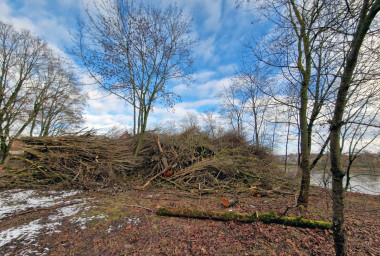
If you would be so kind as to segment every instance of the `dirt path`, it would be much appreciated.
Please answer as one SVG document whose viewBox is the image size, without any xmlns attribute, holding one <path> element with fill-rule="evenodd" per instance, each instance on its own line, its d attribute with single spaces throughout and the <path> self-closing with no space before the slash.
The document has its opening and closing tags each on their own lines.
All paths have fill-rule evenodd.
<svg viewBox="0 0 380 256">
<path fill-rule="evenodd" d="M 289 227 L 281 225 L 260 223 L 246 224 L 231 222 L 161 217 L 148 210 L 154 210 L 158 205 L 174 207 L 195 207 L 202 210 L 228 211 L 249 213 L 274 210 L 278 214 L 285 211 L 286 207 L 294 203 L 294 195 L 272 195 L 268 197 L 257 198 L 249 194 L 239 195 L 239 203 L 232 208 L 224 209 L 220 202 L 220 197 L 232 195 L 198 195 L 177 191 L 151 190 L 138 192 L 130 191 L 114 194 L 105 192 L 55 191 L 10 190 L 0 192 L 0 255 L 333 255 L 332 231 L 327 231 Z M 350 255 L 380 255 L 380 196 L 373 196 L 348 193 L 346 204 Z M 309 211 L 290 210 L 287 215 L 292 216 L 296 215 L 319 220 L 330 220 L 331 202 L 328 191 L 318 188 L 312 188 Z"/>
</svg>

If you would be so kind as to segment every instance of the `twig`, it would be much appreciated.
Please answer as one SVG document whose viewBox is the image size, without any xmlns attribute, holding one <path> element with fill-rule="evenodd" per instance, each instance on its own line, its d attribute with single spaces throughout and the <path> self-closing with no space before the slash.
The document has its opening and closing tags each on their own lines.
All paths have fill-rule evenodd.
<svg viewBox="0 0 380 256">
<path fill-rule="evenodd" d="M 160 172 L 151 178 L 142 186 L 138 186 L 133 189 L 138 190 L 144 190 L 151 182 L 152 181 L 158 177 L 159 176 L 163 174 L 168 170 L 172 168 L 174 168 L 178 165 L 176 164 L 172 165 L 174 166 L 170 166 L 166 168 L 165 168 Z"/>
<path fill-rule="evenodd" d="M 181 184 L 178 184 L 175 182 L 169 179 L 167 179 L 163 177 L 160 178 L 164 181 L 167 182 L 168 182 L 168 183 L 173 185 L 179 189 L 184 191 L 192 193 L 190 192 L 193 192 L 189 189 L 180 185 Z"/>
</svg>

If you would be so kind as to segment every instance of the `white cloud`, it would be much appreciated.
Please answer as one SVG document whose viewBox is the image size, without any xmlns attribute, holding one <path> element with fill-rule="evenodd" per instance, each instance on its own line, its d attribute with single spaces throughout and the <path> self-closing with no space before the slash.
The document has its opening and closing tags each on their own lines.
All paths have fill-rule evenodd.
<svg viewBox="0 0 380 256">
<path fill-rule="evenodd" d="M 111 113 L 114 114 L 123 114 L 127 112 L 127 106 L 125 102 L 117 97 L 113 95 L 109 95 L 101 98 L 89 98 L 91 99 L 87 101 L 89 106 L 88 108 L 90 113 L 103 114 Z M 94 91 L 90 93 L 93 97 L 95 93 Z"/>
<path fill-rule="evenodd" d="M 200 114 L 199 108 L 210 106 L 214 105 L 218 103 L 216 99 L 209 98 L 211 99 L 207 99 L 199 100 L 191 102 L 182 102 L 175 105 L 174 109 L 168 109 L 160 107 L 154 108 L 154 110 L 150 116 L 150 127 L 159 124 L 163 124 L 169 122 L 177 122 L 188 116 L 186 115 L 190 112 L 195 114 L 199 116 Z"/>
<path fill-rule="evenodd" d="M 1 9 L 0 14 L 0 20 L 13 24 L 18 29 L 26 29 L 48 41 L 51 44 L 56 45 L 60 48 L 66 46 L 71 43 L 69 31 L 70 25 L 76 19 L 75 15 L 69 16 L 57 15 L 57 10 L 48 10 L 47 6 L 48 0 L 29 0 L 22 3 L 18 9 L 12 9 L 8 1 L 2 2 L 0 5 Z"/>
<path fill-rule="evenodd" d="M 226 87 L 231 83 L 231 81 L 230 77 L 226 77 L 219 80 L 212 80 L 208 82 L 201 84 L 195 86 L 195 90 L 192 92 L 200 98 L 203 98 L 216 97 L 221 90 Z"/>
<path fill-rule="evenodd" d="M 202 70 L 197 73 L 193 75 L 194 80 L 196 80 L 198 82 L 205 82 L 209 80 L 214 76 L 216 75 L 216 73 L 215 71 L 207 70 Z"/>
<path fill-rule="evenodd" d="M 86 121 L 87 127 L 90 129 L 94 129 L 102 131 L 106 131 L 109 130 L 114 127 L 118 127 L 122 128 L 127 129 L 131 127 L 132 120 L 132 116 L 123 115 L 119 114 L 118 115 L 112 114 L 85 114 L 84 117 Z"/>
<path fill-rule="evenodd" d="M 195 110 L 202 107 L 207 106 L 214 105 L 218 103 L 218 100 L 214 98 L 207 98 L 209 99 L 204 99 L 191 102 L 182 102 L 176 105 L 177 108 L 181 108 L 191 110 L 189 109 Z"/>
<path fill-rule="evenodd" d="M 8 5 L 7 3 L 2 1 L 1 3 L 0 1 L 0 17 L 9 17 L 11 10 L 11 9 Z"/>
<path fill-rule="evenodd" d="M 184 84 L 180 84 L 173 87 L 171 90 L 182 97 L 190 97 L 200 99 L 204 99 L 215 98 L 222 89 L 228 86 L 231 82 L 231 77 L 229 76 L 218 79 L 212 79 L 217 73 L 213 71 L 209 70 L 203 70 L 193 75 L 195 83 L 188 86 Z M 233 65 L 228 65 L 226 66 L 222 66 L 221 69 L 227 71 L 224 73 L 231 73 Z"/>
<path fill-rule="evenodd" d="M 195 23 L 202 23 L 202 29 L 207 33 L 213 33 L 219 30 L 221 26 L 222 9 L 223 1 L 228 2 L 224 0 L 216 0 L 208 1 L 200 0 L 184 1 L 168 0 L 161 1 L 158 5 L 162 6 L 166 6 L 176 3 L 179 8 L 183 9 L 184 13 L 190 16 L 195 13 L 198 15 L 199 19 L 195 19 Z M 157 1 L 151 0 L 152 3 L 157 4 Z"/>
<path fill-rule="evenodd" d="M 190 99 L 194 99 L 199 101 L 212 99 L 215 100 L 220 92 L 226 87 L 230 85 L 231 81 L 231 77 L 223 77 L 225 78 L 209 80 L 211 79 L 199 79 L 204 82 L 192 84 L 188 86 L 183 84 L 180 84 L 172 88 L 172 91 L 181 96 L 183 100 L 188 101 Z M 180 104 L 180 103 L 175 105 L 175 109 Z M 209 75 L 206 71 L 205 74 L 207 76 Z"/>
<path fill-rule="evenodd" d="M 230 64 L 226 65 L 222 65 L 217 68 L 218 72 L 222 75 L 227 76 L 225 75 L 230 75 L 235 73 L 237 69 L 237 65 L 235 64 Z"/>
<path fill-rule="evenodd" d="M 215 46 L 216 44 L 215 39 L 215 35 L 213 36 L 211 36 L 203 40 L 201 40 L 195 50 L 195 54 L 200 58 L 202 58 L 203 61 L 213 63 L 213 64 L 217 63 L 220 59 L 215 53 L 216 48 Z"/>
<path fill-rule="evenodd" d="M 183 95 L 187 94 L 191 91 L 189 87 L 187 85 L 183 84 L 181 84 L 174 86 L 172 89 L 172 91 L 178 95 Z"/>
</svg>

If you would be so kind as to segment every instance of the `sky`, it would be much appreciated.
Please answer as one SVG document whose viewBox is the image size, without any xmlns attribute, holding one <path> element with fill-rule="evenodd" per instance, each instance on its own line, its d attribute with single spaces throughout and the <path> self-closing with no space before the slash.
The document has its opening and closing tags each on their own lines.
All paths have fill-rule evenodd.
<svg viewBox="0 0 380 256">
<path fill-rule="evenodd" d="M 198 116 L 204 111 L 215 109 L 221 103 L 217 96 L 220 91 L 231 83 L 231 79 L 238 69 L 244 53 L 251 42 L 268 32 L 270 24 L 257 21 L 252 10 L 244 9 L 236 9 L 236 0 L 142 0 L 163 7 L 175 3 L 183 10 L 185 15 L 193 18 L 193 26 L 192 35 L 199 40 L 198 45 L 193 49 L 195 58 L 193 78 L 191 84 L 185 84 L 180 81 L 171 82 L 170 89 L 181 97 L 181 101 L 177 102 L 173 108 L 155 106 L 149 117 L 148 130 L 157 126 L 170 127 L 181 127 L 181 122 L 191 113 Z M 70 35 L 76 31 L 77 25 L 77 18 L 83 15 L 83 10 L 85 6 L 99 0 L 0 0 L 0 21 L 13 24 L 18 29 L 27 29 L 43 39 L 58 53 L 68 58 L 75 59 L 69 53 L 73 43 Z M 105 132 L 114 127 L 131 130 L 133 115 L 132 108 L 114 95 L 109 95 L 101 90 L 99 86 L 90 81 L 80 64 L 76 63 L 81 76 L 81 80 L 84 85 L 83 89 L 89 96 L 88 104 L 84 112 L 85 124 L 86 129 L 94 129 L 100 132 Z M 278 140 L 277 153 L 281 154 L 285 152 L 284 146 L 285 138 L 283 132 L 275 131 Z M 295 153 L 297 149 L 296 133 L 294 133 L 291 152 Z M 378 151 L 375 146 L 379 143 L 375 143 L 372 151 Z M 323 136 L 327 136 L 326 132 Z"/>
<path fill-rule="evenodd" d="M 265 30 L 265 25 L 260 23 L 252 23 L 253 17 L 251 12 L 236 8 L 235 0 L 180 0 L 176 1 L 168 0 L 161 1 L 153 0 L 144 0 L 163 6 L 174 3 L 183 10 L 185 14 L 193 18 L 193 33 L 199 42 L 194 51 L 196 59 L 194 67 L 196 71 L 193 75 L 193 81 L 189 84 L 184 84 L 180 82 L 173 84 L 171 90 L 181 96 L 181 100 L 171 109 L 158 106 L 154 108 L 149 118 L 150 127 L 164 123 L 174 123 L 186 117 L 187 113 L 191 112 L 197 115 L 205 110 L 214 108 L 219 104 L 217 94 L 222 88 L 230 83 L 230 79 L 238 69 L 243 52 L 252 37 L 257 36 Z M 17 28 L 25 28 L 47 41 L 54 50 L 69 58 L 73 57 L 68 54 L 72 44 L 70 33 L 75 33 L 77 19 L 82 13 L 85 5 L 95 0 L 0 0 L 0 20 L 13 24 Z M 105 94 L 97 85 L 88 83 L 84 88 L 90 97 L 84 115 L 86 122 L 86 127 L 103 130 L 107 130 L 114 126 L 123 127 L 132 127 L 132 113 L 130 107 L 114 96 Z"/>
</svg>

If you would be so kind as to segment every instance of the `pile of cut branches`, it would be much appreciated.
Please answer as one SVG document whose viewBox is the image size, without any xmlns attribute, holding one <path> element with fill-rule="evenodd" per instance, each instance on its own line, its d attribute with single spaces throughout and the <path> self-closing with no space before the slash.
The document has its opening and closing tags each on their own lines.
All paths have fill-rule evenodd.
<svg viewBox="0 0 380 256">
<path fill-rule="evenodd" d="M 182 133 L 172 135 L 149 132 L 145 134 L 143 145 L 138 157 L 133 156 L 133 151 L 137 138 L 130 136 L 122 139 L 90 134 L 79 136 L 51 137 L 26 137 L 21 139 L 24 145 L 24 156 L 18 158 L 23 160 L 25 168 L 8 175 L 6 180 L 7 184 L 15 184 L 35 186 L 39 185 L 62 184 L 72 186 L 89 188 L 109 186 L 126 182 L 131 177 L 142 185 L 134 188 L 145 189 L 150 183 L 161 184 L 168 184 L 187 191 L 198 190 L 245 190 L 254 186 L 260 186 L 265 189 L 271 189 L 279 184 L 284 174 L 276 167 L 273 157 L 265 148 L 258 148 L 249 144 L 244 137 L 233 134 L 226 134 L 220 137 L 214 138 L 197 129 L 191 129 Z"/>
<path fill-rule="evenodd" d="M 229 134 L 216 138 L 212 138 L 205 133 L 196 129 L 191 129 L 179 134 L 169 136 L 164 134 L 160 136 L 155 134 L 145 137 L 150 149 L 145 152 L 149 157 L 150 162 L 145 162 L 144 166 L 153 171 L 149 175 L 151 178 L 142 186 L 136 188 L 143 189 L 150 184 L 151 181 L 158 180 L 175 186 L 181 189 L 190 191 L 195 189 L 222 190 L 232 190 L 236 191 L 240 189 L 245 190 L 255 185 L 268 189 L 274 188 L 284 174 L 276 167 L 273 155 L 269 153 L 267 149 L 263 148 L 258 148 L 249 144 L 244 137 L 234 134 Z"/>
<path fill-rule="evenodd" d="M 81 136 L 49 137 L 26 137 L 22 138 L 24 155 L 17 157 L 24 162 L 24 167 L 3 177 L 8 184 L 37 186 L 54 184 L 59 183 L 69 186 L 89 188 L 95 186 L 107 186 L 119 182 L 138 169 L 139 165 L 139 159 L 133 156 L 133 145 L 126 140 L 112 139 L 89 134 Z"/>
</svg>

